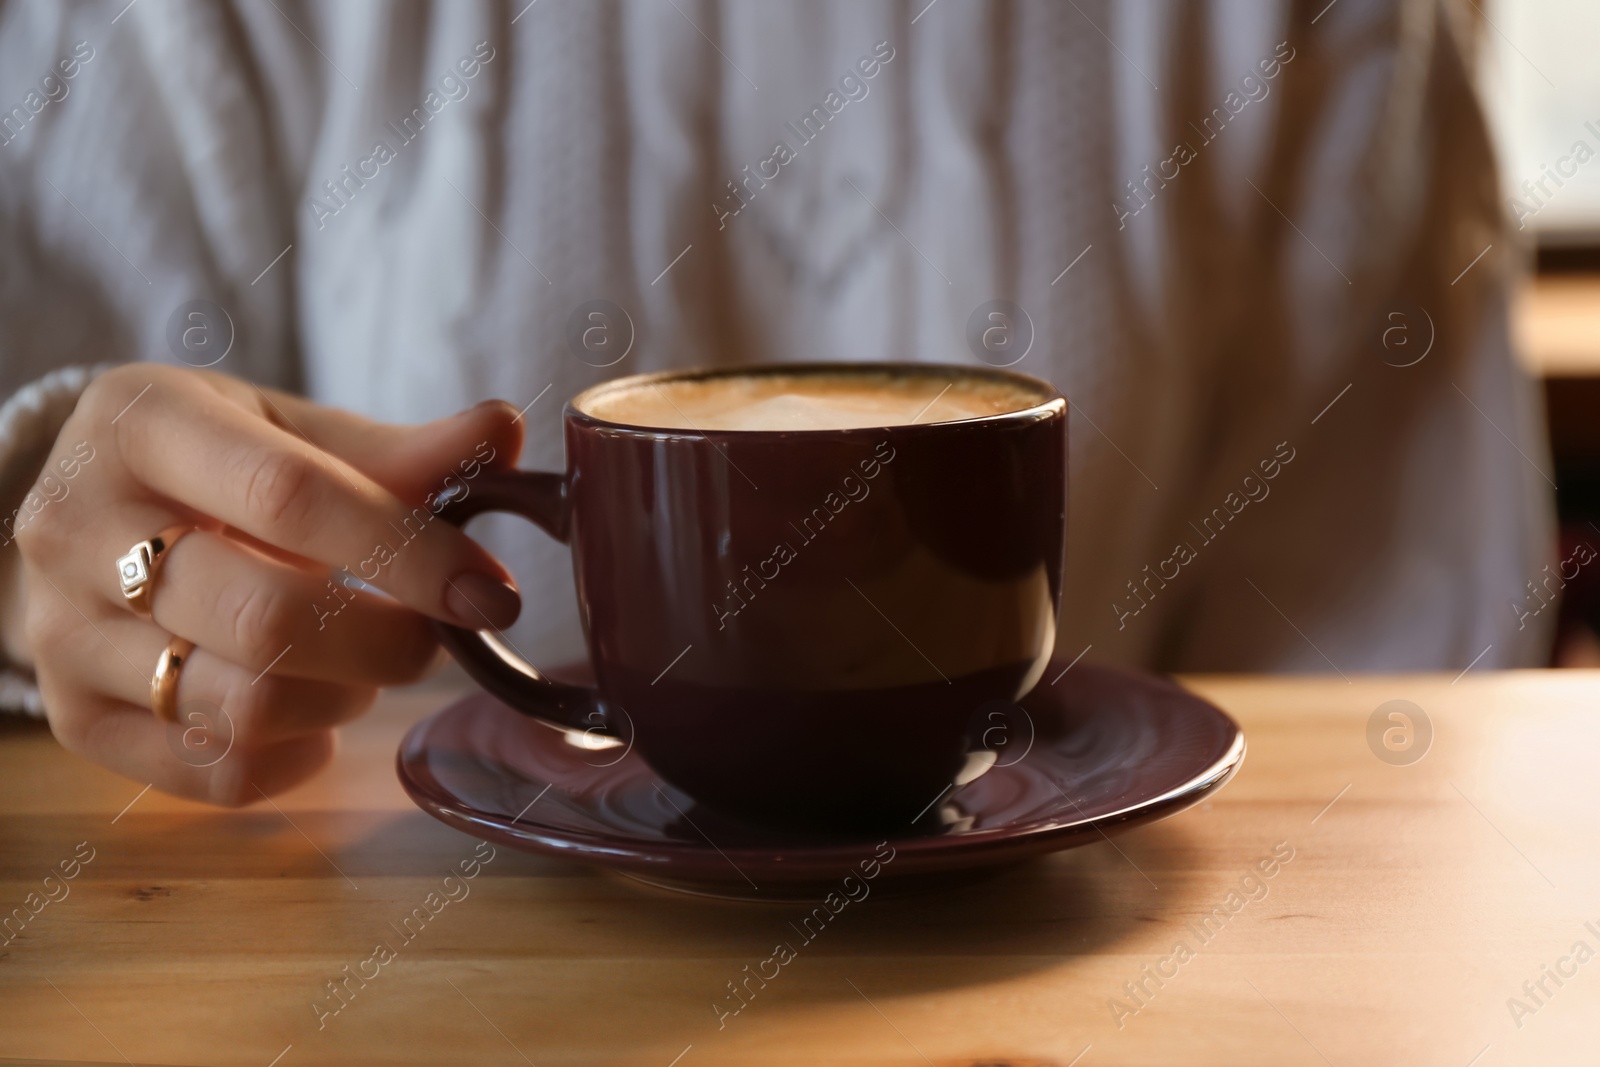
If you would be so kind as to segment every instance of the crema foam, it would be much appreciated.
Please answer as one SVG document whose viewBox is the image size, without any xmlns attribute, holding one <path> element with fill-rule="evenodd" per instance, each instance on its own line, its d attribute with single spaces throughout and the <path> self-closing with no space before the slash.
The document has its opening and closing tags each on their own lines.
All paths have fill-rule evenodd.
<svg viewBox="0 0 1600 1067">
<path fill-rule="evenodd" d="M 632 426 L 719 431 L 791 431 L 872 428 L 965 420 L 1024 410 L 1043 402 L 1046 395 L 1017 384 L 964 375 L 914 374 L 810 374 L 739 375 L 642 383 L 613 391 L 603 391 L 581 402 L 581 410 L 603 420 Z"/>
</svg>

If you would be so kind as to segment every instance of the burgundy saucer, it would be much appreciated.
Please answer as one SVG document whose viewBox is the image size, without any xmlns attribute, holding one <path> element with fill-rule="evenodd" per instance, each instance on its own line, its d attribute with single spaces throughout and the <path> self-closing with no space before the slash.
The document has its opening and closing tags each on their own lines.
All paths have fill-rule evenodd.
<svg viewBox="0 0 1600 1067">
<path fill-rule="evenodd" d="M 1164 679 L 1080 664 L 1026 697 L 1011 740 L 995 757 L 983 755 L 912 824 L 889 840 L 825 838 L 755 828 L 707 809 L 660 780 L 639 756 L 606 740 L 546 726 L 481 693 L 464 698 L 413 727 L 396 755 L 399 781 L 420 808 L 466 833 L 514 848 L 583 861 L 662 887 L 705 895 L 771 901 L 814 899 L 876 857 L 883 862 L 872 889 L 911 889 L 970 877 L 1031 857 L 1102 840 L 1103 836 L 1176 813 L 1218 790 L 1239 768 L 1247 746 L 1240 728 L 1217 708 Z"/>
</svg>

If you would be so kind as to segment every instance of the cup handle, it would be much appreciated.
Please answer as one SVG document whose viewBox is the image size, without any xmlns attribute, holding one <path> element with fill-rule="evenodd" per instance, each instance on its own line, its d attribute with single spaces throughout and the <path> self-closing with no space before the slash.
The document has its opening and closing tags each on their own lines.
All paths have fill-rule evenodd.
<svg viewBox="0 0 1600 1067">
<path fill-rule="evenodd" d="M 614 737 L 618 736 L 593 688 L 565 684 L 549 679 L 520 656 L 496 631 L 466 629 L 435 620 L 434 626 L 442 644 L 478 684 L 514 710 L 561 727 Z M 450 487 L 440 495 L 444 505 L 436 514 L 445 521 L 460 526 L 479 514 L 494 511 L 510 512 L 529 519 L 561 543 L 567 543 L 570 530 L 570 509 L 567 477 L 560 474 L 514 470 L 484 471 L 476 479 Z"/>
</svg>

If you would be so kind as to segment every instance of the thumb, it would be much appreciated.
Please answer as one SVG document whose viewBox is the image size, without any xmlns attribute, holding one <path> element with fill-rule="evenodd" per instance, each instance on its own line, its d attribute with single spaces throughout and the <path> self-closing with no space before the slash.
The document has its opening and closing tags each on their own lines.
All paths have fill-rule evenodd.
<svg viewBox="0 0 1600 1067">
<path fill-rule="evenodd" d="M 428 493 L 440 491 L 444 477 L 474 473 L 481 468 L 502 469 L 514 466 L 523 444 L 524 424 L 515 408 L 503 400 L 487 400 L 448 417 L 413 426 L 378 422 L 344 410 L 323 406 L 293 395 L 254 386 L 241 388 L 229 380 L 216 383 L 255 410 L 270 422 L 346 462 L 406 502 L 419 503 Z"/>
<path fill-rule="evenodd" d="M 445 478 L 474 476 L 480 469 L 509 469 L 515 465 L 523 444 L 523 423 L 514 408 L 504 401 L 488 400 L 449 417 L 413 427 L 374 424 L 381 432 L 371 435 L 361 457 L 342 456 L 404 501 L 417 502 L 427 494 L 440 491 Z"/>
</svg>

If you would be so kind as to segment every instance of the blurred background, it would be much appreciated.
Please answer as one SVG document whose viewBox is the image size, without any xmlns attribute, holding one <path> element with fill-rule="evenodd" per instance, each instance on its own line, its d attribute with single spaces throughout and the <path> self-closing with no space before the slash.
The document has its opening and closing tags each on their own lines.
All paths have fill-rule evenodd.
<svg viewBox="0 0 1600 1067">
<path fill-rule="evenodd" d="M 1517 298 L 1514 321 L 1517 352 L 1544 387 L 1562 537 L 1561 558 L 1566 560 L 1579 545 L 1600 544 L 1600 67 L 1593 50 L 1600 37 L 1600 4 L 1590 0 L 1494 0 L 1477 6 L 1485 27 L 1480 38 L 1483 91 L 1500 154 L 1502 188 L 1508 216 L 1518 225 L 1533 265 Z M 1583 569 L 1566 590 L 1555 651 L 1557 664 L 1600 667 L 1600 576 Z"/>
</svg>

